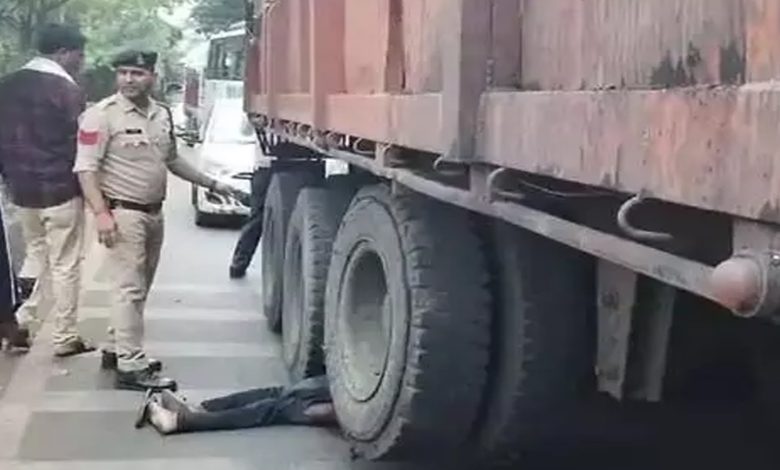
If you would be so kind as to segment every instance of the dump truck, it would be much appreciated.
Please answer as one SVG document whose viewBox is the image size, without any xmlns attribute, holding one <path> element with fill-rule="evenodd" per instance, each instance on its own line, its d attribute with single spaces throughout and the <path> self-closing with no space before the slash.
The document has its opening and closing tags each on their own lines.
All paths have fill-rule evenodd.
<svg viewBox="0 0 780 470">
<path fill-rule="evenodd" d="M 769 0 L 255 0 L 248 30 L 244 102 L 266 152 L 276 158 L 264 205 L 262 306 L 270 328 L 282 334 L 284 359 L 293 378 L 327 372 L 340 424 L 357 455 L 370 459 L 406 458 L 432 451 L 463 451 L 502 460 L 568 420 L 555 417 L 598 396 L 621 402 L 682 405 L 717 397 L 755 403 L 776 417 L 777 331 L 780 295 L 780 2 Z M 323 175 L 324 161 L 345 162 L 346 174 Z"/>
</svg>

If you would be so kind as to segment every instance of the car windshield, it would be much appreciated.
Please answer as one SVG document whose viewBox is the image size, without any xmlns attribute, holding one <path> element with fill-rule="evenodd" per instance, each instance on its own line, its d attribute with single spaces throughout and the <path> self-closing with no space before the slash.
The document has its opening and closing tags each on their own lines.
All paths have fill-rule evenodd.
<svg viewBox="0 0 780 470">
<path fill-rule="evenodd" d="M 254 130 L 243 111 L 238 109 L 233 112 L 215 112 L 209 131 L 208 141 L 212 143 L 223 144 L 249 144 L 254 143 Z"/>
</svg>

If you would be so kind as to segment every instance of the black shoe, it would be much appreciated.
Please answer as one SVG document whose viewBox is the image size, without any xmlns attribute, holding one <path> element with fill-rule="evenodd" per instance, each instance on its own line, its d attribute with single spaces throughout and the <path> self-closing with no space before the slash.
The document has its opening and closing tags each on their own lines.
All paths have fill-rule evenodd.
<svg viewBox="0 0 780 470">
<path fill-rule="evenodd" d="M 5 340 L 7 348 L 16 352 L 27 351 L 30 349 L 29 330 L 19 328 L 16 322 L 7 322 L 5 323 L 0 323 L 0 349 L 2 349 L 4 339 Z"/>
<path fill-rule="evenodd" d="M 24 302 L 29 298 L 32 292 L 37 281 L 37 278 L 21 278 L 17 279 L 20 292 L 20 301 Z"/>
<path fill-rule="evenodd" d="M 30 333 L 29 329 L 25 328 L 19 328 L 10 331 L 7 337 L 8 346 L 13 350 L 29 350 L 31 347 Z"/>
<path fill-rule="evenodd" d="M 231 266 L 229 271 L 229 275 L 231 279 L 241 279 L 245 277 L 246 275 L 246 269 L 238 268 L 240 267 Z"/>
<path fill-rule="evenodd" d="M 177 391 L 177 384 L 175 380 L 165 377 L 160 377 L 157 373 L 153 372 L 148 369 L 143 369 L 145 370 L 126 372 L 118 370 L 116 372 L 115 388 L 122 390 L 145 391 L 151 389 L 156 391 L 165 389 Z"/>
<path fill-rule="evenodd" d="M 106 370 L 116 370 L 118 366 L 118 359 L 116 353 L 107 351 L 102 351 L 101 358 L 101 369 Z M 160 372 L 162 369 L 162 363 L 160 360 L 149 358 L 149 369 L 153 372 Z"/>
</svg>

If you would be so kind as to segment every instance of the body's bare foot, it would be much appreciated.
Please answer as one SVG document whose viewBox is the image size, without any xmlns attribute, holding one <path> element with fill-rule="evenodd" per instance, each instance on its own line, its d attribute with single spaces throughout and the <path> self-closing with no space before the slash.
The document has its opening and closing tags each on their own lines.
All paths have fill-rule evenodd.
<svg viewBox="0 0 780 470">
<path fill-rule="evenodd" d="M 192 405 L 187 402 L 186 398 L 169 390 L 163 390 L 160 394 L 160 404 L 168 410 L 178 414 L 189 411 L 198 411 Z"/>
<path fill-rule="evenodd" d="M 148 406 L 148 418 L 153 427 L 160 433 L 165 435 L 175 433 L 177 430 L 177 415 L 176 413 L 165 408 L 156 400 L 152 400 Z"/>
</svg>

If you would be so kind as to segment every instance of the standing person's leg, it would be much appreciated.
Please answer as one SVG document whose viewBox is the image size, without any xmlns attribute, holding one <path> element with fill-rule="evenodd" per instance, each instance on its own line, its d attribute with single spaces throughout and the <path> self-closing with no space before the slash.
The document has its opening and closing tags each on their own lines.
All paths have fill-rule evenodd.
<svg viewBox="0 0 780 470">
<path fill-rule="evenodd" d="M 26 243 L 25 256 L 18 275 L 18 280 L 22 289 L 22 294 L 25 299 L 31 297 L 39 281 L 44 282 L 37 288 L 45 290 L 49 288 L 48 264 L 47 260 L 48 256 L 46 244 L 45 235 L 41 227 L 38 236 L 33 237 Z"/>
<path fill-rule="evenodd" d="M 117 389 L 143 390 L 150 388 L 176 388 L 175 382 L 169 379 L 159 377 L 150 370 L 149 361 L 143 349 L 144 324 L 143 319 L 143 311 L 150 286 L 149 257 L 159 256 L 159 253 L 148 253 L 147 246 L 159 232 L 157 224 L 151 220 L 156 217 L 138 211 L 115 209 L 114 214 L 118 232 L 117 243 L 109 250 L 108 259 L 113 269 L 114 297 L 111 319 L 117 357 Z"/>
<path fill-rule="evenodd" d="M 74 198 L 66 203 L 42 210 L 42 220 L 45 231 L 49 267 L 51 274 L 51 289 L 53 296 L 53 304 L 54 326 L 53 341 L 55 345 L 55 356 L 67 356 L 95 350 L 82 340 L 78 333 L 77 326 L 78 320 L 77 313 L 80 289 L 84 223 L 84 208 L 82 199 Z"/>
<path fill-rule="evenodd" d="M 37 261 L 38 267 L 37 278 L 29 295 L 16 314 L 20 328 L 28 330 L 40 321 L 38 310 L 43 293 L 48 282 L 43 279 L 49 277 L 48 256 L 46 244 L 46 234 L 41 217 L 41 210 L 18 207 L 16 211 L 25 244 L 26 257 L 22 272 L 33 275 L 34 265 Z"/>
<path fill-rule="evenodd" d="M 143 265 L 142 267 L 144 275 L 143 279 L 146 294 L 143 301 L 138 302 L 137 306 L 141 312 L 145 311 L 146 299 L 151 289 L 159 262 L 164 234 L 164 221 L 161 213 L 146 216 L 144 222 L 146 226 L 146 235 Z M 101 368 L 111 370 L 117 369 L 118 365 L 118 358 L 116 352 L 116 344 L 114 327 L 110 327 L 108 333 L 108 337 L 105 345 L 103 349 Z M 159 360 L 146 356 L 148 362 L 148 366 L 152 371 L 159 372 L 162 368 L 162 364 Z"/>
<path fill-rule="evenodd" d="M 164 237 L 164 220 L 162 212 L 148 216 L 147 221 L 146 267 L 145 265 L 147 297 L 151 290 L 159 263 Z M 152 371 L 160 371 L 162 368 L 162 363 L 158 360 L 147 356 L 149 366 Z M 146 301 L 144 301 L 142 308 L 145 309 Z"/>
<path fill-rule="evenodd" d="M 146 246 L 147 255 L 145 268 L 146 272 L 147 290 L 150 291 L 154 280 L 159 263 L 164 237 L 164 219 L 161 212 L 154 215 L 149 215 L 147 219 L 148 236 Z"/>
<path fill-rule="evenodd" d="M 21 340 L 19 337 L 20 333 L 15 315 L 17 304 L 17 287 L 15 284 L 15 277 L 13 268 L 5 217 L 3 213 L 5 209 L 0 206 L 0 350 L 4 346 L 2 342 L 8 342 L 11 347 Z"/>
<path fill-rule="evenodd" d="M 244 277 L 255 253 L 262 235 L 263 213 L 263 208 L 266 194 L 271 176 L 271 170 L 268 168 L 260 168 L 254 171 L 252 182 L 251 207 L 251 213 L 242 230 L 234 252 L 230 268 L 230 278 L 240 278 Z"/>
</svg>

